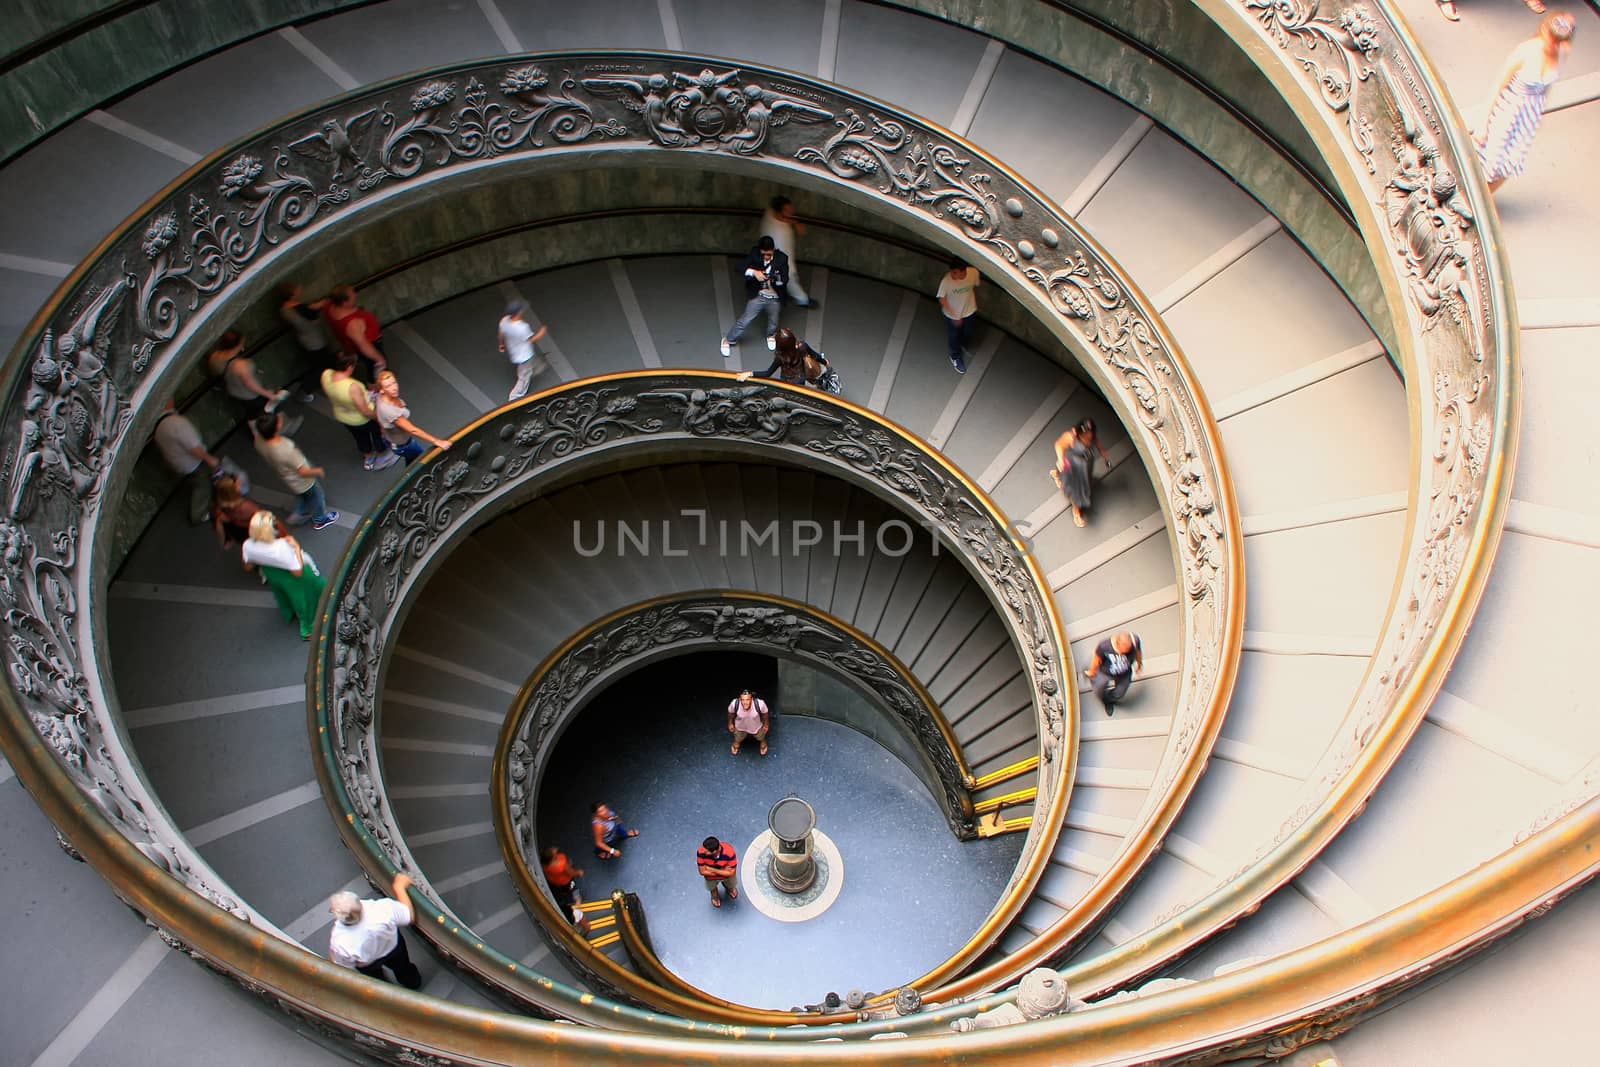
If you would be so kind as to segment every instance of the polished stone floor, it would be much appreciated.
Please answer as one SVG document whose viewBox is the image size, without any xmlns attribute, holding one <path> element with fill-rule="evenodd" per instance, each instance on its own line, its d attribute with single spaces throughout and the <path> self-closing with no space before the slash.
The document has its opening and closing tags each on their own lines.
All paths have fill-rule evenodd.
<svg viewBox="0 0 1600 1067">
<path fill-rule="evenodd" d="M 864 735 L 827 721 L 776 712 L 769 754 L 764 760 L 748 744 L 737 758 L 729 754 L 725 705 L 744 686 L 771 693 L 775 669 L 770 659 L 743 654 L 700 653 L 654 665 L 614 685 L 561 739 L 540 797 L 540 842 L 560 845 L 587 871 L 584 896 L 596 900 L 618 887 L 640 894 L 658 954 L 676 973 L 713 995 L 757 1006 L 785 1008 L 819 1001 L 827 991 L 884 990 L 919 977 L 964 943 L 998 898 L 1020 852 L 1021 834 L 963 844 L 952 836 L 927 790 L 903 763 Z M 714 910 L 695 868 L 694 851 L 709 833 L 733 842 L 742 853 L 765 828 L 769 806 L 793 791 L 809 801 L 844 859 L 843 889 L 831 907 L 810 921 L 784 924 L 763 915 L 745 901 Z M 642 833 L 616 862 L 594 860 L 588 837 L 588 804 L 603 798 Z"/>
</svg>

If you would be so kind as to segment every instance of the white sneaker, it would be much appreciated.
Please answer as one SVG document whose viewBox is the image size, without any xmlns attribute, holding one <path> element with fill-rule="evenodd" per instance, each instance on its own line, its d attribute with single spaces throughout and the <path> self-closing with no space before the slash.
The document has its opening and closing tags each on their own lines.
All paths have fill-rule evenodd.
<svg viewBox="0 0 1600 1067">
<path fill-rule="evenodd" d="M 769 351 L 775 351 L 776 345 L 775 335 L 768 335 L 766 338 L 766 345 Z"/>
<path fill-rule="evenodd" d="M 722 338 L 719 342 L 719 347 L 721 355 L 725 358 L 731 357 L 731 345 L 727 338 Z"/>
</svg>

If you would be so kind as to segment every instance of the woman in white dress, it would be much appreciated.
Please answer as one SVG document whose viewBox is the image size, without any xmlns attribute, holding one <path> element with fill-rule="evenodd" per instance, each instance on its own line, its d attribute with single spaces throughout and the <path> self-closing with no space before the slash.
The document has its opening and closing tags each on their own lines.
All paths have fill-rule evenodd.
<svg viewBox="0 0 1600 1067">
<path fill-rule="evenodd" d="M 1518 45 L 1510 55 L 1494 90 L 1483 134 L 1477 141 L 1479 156 L 1493 193 L 1509 178 L 1521 174 L 1534 138 L 1542 120 L 1548 89 L 1557 81 L 1561 62 L 1569 50 L 1576 23 L 1573 16 L 1566 12 L 1552 12 L 1541 21 L 1537 36 Z"/>
</svg>

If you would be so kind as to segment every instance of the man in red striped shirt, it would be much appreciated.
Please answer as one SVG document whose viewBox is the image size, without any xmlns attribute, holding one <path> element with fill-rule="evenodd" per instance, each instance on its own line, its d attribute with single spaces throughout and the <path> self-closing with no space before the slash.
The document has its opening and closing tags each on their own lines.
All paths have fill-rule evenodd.
<svg viewBox="0 0 1600 1067">
<path fill-rule="evenodd" d="M 726 888 L 728 900 L 738 899 L 737 882 L 737 872 L 738 856 L 733 847 L 722 842 L 715 836 L 707 836 L 697 854 L 698 872 L 705 878 L 711 897 L 712 906 L 721 908 L 722 901 L 718 891 L 719 886 Z"/>
</svg>

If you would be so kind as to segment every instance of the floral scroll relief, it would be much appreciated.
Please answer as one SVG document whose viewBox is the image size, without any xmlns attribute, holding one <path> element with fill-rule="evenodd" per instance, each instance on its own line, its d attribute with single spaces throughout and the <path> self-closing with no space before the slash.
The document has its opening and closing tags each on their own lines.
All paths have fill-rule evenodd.
<svg viewBox="0 0 1600 1067">
<path fill-rule="evenodd" d="M 863 644 L 836 623 L 800 606 L 749 601 L 736 596 L 687 594 L 673 602 L 642 607 L 588 633 L 546 669 L 525 704 L 517 712 L 521 720 L 507 762 L 508 806 L 525 865 L 531 870 L 535 863 L 534 817 L 527 794 L 548 751 L 552 735 L 597 686 L 631 663 L 673 646 L 714 642 L 766 647 L 823 664 L 865 685 L 912 731 L 935 766 L 943 791 L 942 804 L 953 831 L 962 838 L 976 836 L 957 760 L 936 721 L 936 710 L 923 703 L 907 670 Z"/>
<path fill-rule="evenodd" d="M 911 445 L 846 408 L 790 390 L 763 385 L 719 385 L 724 379 L 696 379 L 691 375 L 661 375 L 564 390 L 503 414 L 408 476 L 409 483 L 373 521 L 340 589 L 329 652 L 328 714 L 334 754 L 347 795 L 381 852 L 397 867 L 410 868 L 398 826 L 387 808 L 376 772 L 378 673 L 383 642 L 412 576 L 470 516 L 524 479 L 587 450 L 658 435 L 736 440 L 801 450 L 866 478 L 891 496 L 926 514 L 960 546 L 996 595 L 1032 678 L 1047 761 L 1041 772 L 1041 793 L 1050 793 L 1064 768 L 1055 757 L 1066 735 L 1066 666 L 1058 653 L 1047 608 L 1002 520 L 986 511 L 967 489 Z M 592 669 L 581 655 L 565 663 L 534 702 L 533 721 L 548 725 Z M 536 749 L 544 735 L 536 730 L 529 743 Z M 933 736 L 912 723 L 926 741 Z M 961 780 L 949 763 L 952 783 Z"/>
</svg>

